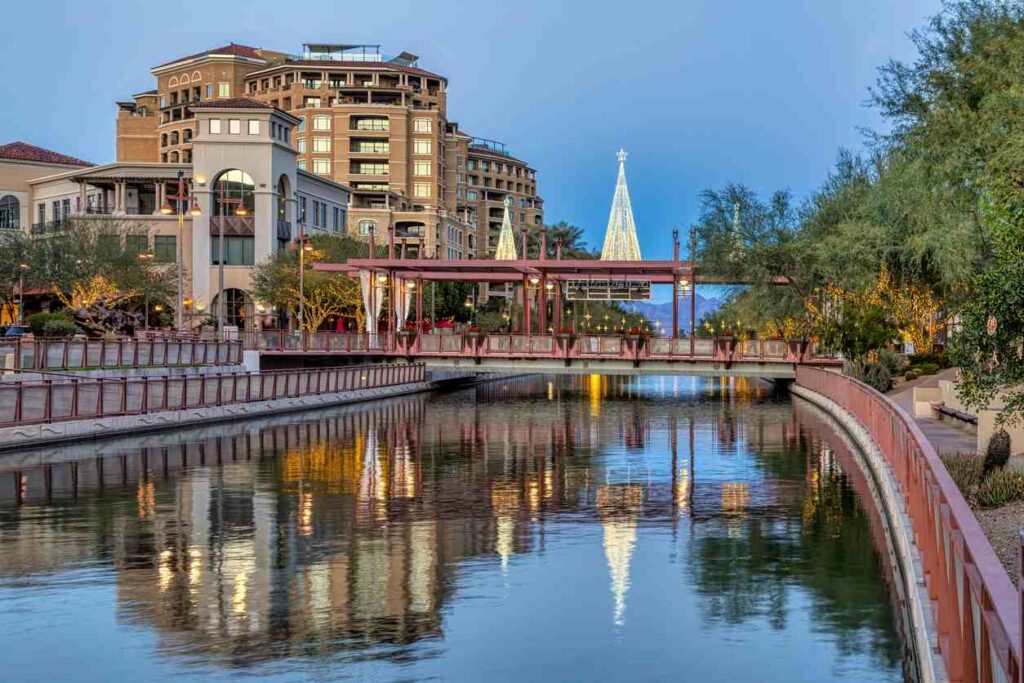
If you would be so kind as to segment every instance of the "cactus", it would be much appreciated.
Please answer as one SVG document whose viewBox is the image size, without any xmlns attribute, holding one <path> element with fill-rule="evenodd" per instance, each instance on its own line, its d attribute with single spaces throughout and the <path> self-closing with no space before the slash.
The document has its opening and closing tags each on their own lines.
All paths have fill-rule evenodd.
<svg viewBox="0 0 1024 683">
<path fill-rule="evenodd" d="M 1004 429 L 1000 429 L 991 437 L 986 450 L 986 454 L 983 467 L 983 476 L 987 476 L 991 472 L 996 469 L 1002 469 L 1007 463 L 1011 454 L 1011 440 L 1009 435 Z"/>
</svg>

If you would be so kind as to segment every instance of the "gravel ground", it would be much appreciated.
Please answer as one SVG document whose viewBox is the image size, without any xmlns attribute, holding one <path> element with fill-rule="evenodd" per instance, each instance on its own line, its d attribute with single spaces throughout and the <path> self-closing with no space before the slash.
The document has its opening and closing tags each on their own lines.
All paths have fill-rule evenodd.
<svg viewBox="0 0 1024 683">
<path fill-rule="evenodd" d="M 1018 565 L 1019 561 L 1020 545 L 1018 534 L 1024 525 L 1024 502 L 1018 502 L 991 509 L 975 509 L 974 512 L 1001 562 L 1016 585 L 1019 575 Z"/>
</svg>

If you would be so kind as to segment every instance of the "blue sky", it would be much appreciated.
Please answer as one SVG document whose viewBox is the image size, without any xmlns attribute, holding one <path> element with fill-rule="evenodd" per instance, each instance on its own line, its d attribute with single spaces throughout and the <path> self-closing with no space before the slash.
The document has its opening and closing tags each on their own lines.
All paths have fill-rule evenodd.
<svg viewBox="0 0 1024 683">
<path fill-rule="evenodd" d="M 385 3 L 247 1 L 164 4 L 20 2 L 5 9 L 6 25 L 25 29 L 7 32 L 0 44 L 0 63 L 7 65 L 0 83 L 0 143 L 19 139 L 101 163 L 114 159 L 114 101 L 154 86 L 150 66 L 231 41 L 298 53 L 303 42 L 379 43 L 390 55 L 405 50 L 421 55 L 420 65 L 450 77 L 449 116 L 472 134 L 501 140 L 537 169 L 548 222 L 567 220 L 585 228 L 591 244 L 600 244 L 614 187 L 617 149 L 623 145 L 630 153 L 627 169 L 642 249 L 647 257 L 668 257 L 672 228 L 689 226 L 698 215 L 700 190 L 736 180 L 764 192 L 786 188 L 803 197 L 823 179 L 840 147 L 861 148 L 860 128 L 881 126 L 877 113 L 864 105 L 878 67 L 891 57 L 906 59 L 914 54 L 906 34 L 939 9 L 939 0 L 683 0 L 672 2 L 558 2 L 554 0 L 478 3 L 395 0 Z"/>
</svg>

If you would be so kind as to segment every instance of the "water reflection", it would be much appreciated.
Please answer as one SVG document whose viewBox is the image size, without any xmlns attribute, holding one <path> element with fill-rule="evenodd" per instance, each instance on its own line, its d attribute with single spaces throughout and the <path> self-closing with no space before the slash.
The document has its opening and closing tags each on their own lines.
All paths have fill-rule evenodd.
<svg viewBox="0 0 1024 683">
<path fill-rule="evenodd" d="M 605 677 L 662 676 L 686 666 L 703 680 L 729 680 L 731 665 L 763 680 L 766 651 L 775 662 L 766 670 L 785 680 L 899 680 L 904 656 L 895 625 L 880 525 L 849 445 L 810 409 L 770 395 L 764 385 L 740 380 L 591 376 L 576 378 L 533 378 L 496 383 L 444 396 L 414 396 L 375 404 L 126 442 L 113 454 L 89 446 L 0 463 L 0 623 L 12 641 L 46 638 L 49 615 L 43 601 L 12 603 L 57 589 L 74 601 L 83 573 L 88 584 L 112 589 L 117 620 L 125 627 L 153 632 L 157 640 L 124 653 L 162 677 L 187 672 L 219 677 L 241 668 L 268 676 L 322 673 L 389 678 L 579 677 L 581 655 Z M 58 663 L 32 661 L 35 668 L 66 676 Z M 642 651 L 664 642 L 636 663 L 620 649 Z M 520 654 L 509 634 L 533 645 Z M 724 659 L 714 648 L 739 640 Z"/>
</svg>

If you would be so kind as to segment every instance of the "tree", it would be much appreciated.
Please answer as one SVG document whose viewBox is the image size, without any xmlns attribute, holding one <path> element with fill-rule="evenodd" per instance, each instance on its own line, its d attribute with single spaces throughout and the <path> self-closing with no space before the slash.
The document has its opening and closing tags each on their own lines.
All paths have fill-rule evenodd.
<svg viewBox="0 0 1024 683">
<path fill-rule="evenodd" d="M 309 240 L 312 249 L 305 254 L 304 290 L 305 298 L 303 326 L 306 331 L 316 331 L 332 316 L 351 317 L 356 323 L 357 329 L 362 330 L 365 324 L 360 286 L 357 280 L 342 274 L 311 270 L 314 263 L 321 262 L 340 263 L 352 258 L 366 258 L 367 244 L 345 235 L 317 235 Z M 253 269 L 252 290 L 255 298 L 268 305 L 289 312 L 297 318 L 300 301 L 299 256 L 297 249 L 281 249 Z"/>
<path fill-rule="evenodd" d="M 21 230 L 0 230 L 0 318 L 5 317 L 10 320 L 14 320 L 18 301 L 18 290 L 21 278 L 25 272 L 21 265 L 26 264 L 28 245 L 28 238 Z"/>
<path fill-rule="evenodd" d="M 122 309 L 123 304 L 135 296 L 135 292 L 122 289 L 103 275 L 95 275 L 87 281 L 73 283 L 67 291 L 58 288 L 54 288 L 55 295 L 81 325 L 97 334 L 112 334 L 138 324 L 140 317 Z"/>
</svg>

